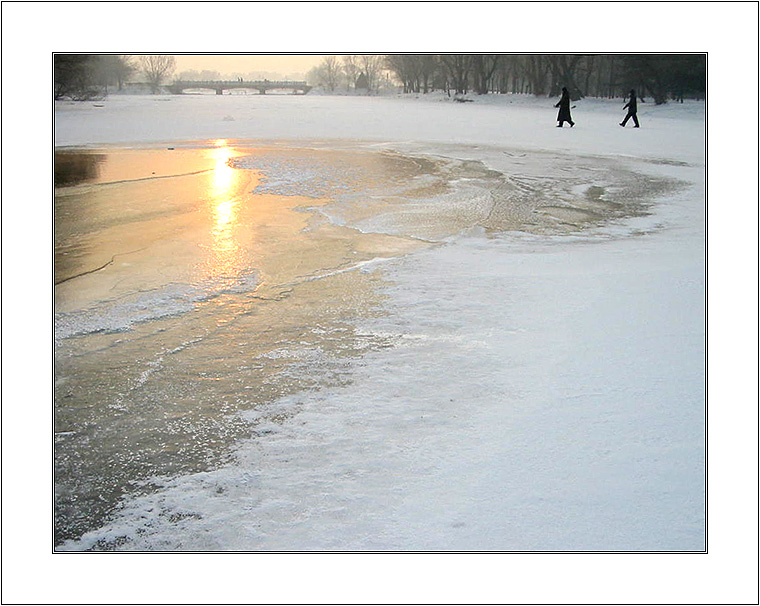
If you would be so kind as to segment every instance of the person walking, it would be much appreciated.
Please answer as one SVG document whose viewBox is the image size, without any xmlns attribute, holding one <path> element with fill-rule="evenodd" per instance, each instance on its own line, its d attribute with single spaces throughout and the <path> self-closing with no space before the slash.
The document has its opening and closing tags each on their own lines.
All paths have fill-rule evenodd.
<svg viewBox="0 0 760 606">
<path fill-rule="evenodd" d="M 562 87 L 562 95 L 560 101 L 554 106 L 559 108 L 557 119 L 558 123 L 557 127 L 563 127 L 563 124 L 566 120 L 572 128 L 575 124 L 572 120 L 570 112 L 570 96 L 567 87 Z"/>
<path fill-rule="evenodd" d="M 628 120 L 632 118 L 634 123 L 634 128 L 640 128 L 639 122 L 637 118 L 637 104 L 636 93 L 633 88 L 630 92 L 630 98 L 628 102 L 624 105 L 623 109 L 628 109 L 628 113 L 624 119 L 620 124 L 624 128 Z"/>
</svg>

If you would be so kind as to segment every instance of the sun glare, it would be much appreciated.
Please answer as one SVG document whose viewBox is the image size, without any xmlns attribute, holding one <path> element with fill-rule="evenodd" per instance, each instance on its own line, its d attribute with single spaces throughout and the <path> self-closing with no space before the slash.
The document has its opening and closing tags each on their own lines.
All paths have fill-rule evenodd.
<svg viewBox="0 0 760 606">
<path fill-rule="evenodd" d="M 210 156 L 215 162 L 213 173 L 212 183 L 213 195 L 217 202 L 232 194 L 232 188 L 235 169 L 230 165 L 230 161 L 234 154 L 233 150 L 227 146 L 225 140 L 220 140 L 216 142 L 216 147 L 210 150 Z"/>
<path fill-rule="evenodd" d="M 231 164 L 231 159 L 237 155 L 236 151 L 228 145 L 226 139 L 220 139 L 213 142 L 214 147 L 208 149 L 208 157 L 213 162 L 208 191 L 209 196 L 210 228 L 213 244 L 213 253 L 209 261 L 215 275 L 233 275 L 239 268 L 239 244 L 236 240 L 235 229 L 237 221 L 240 201 L 237 189 L 238 172 Z"/>
</svg>

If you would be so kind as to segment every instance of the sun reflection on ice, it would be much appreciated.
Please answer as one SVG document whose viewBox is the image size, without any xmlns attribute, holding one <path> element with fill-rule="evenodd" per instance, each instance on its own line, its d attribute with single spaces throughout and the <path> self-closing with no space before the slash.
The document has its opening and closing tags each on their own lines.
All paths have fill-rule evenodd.
<svg viewBox="0 0 760 606">
<path fill-rule="evenodd" d="M 233 244 L 231 232 L 236 220 L 238 201 L 235 196 L 235 170 L 230 163 L 235 154 L 233 149 L 229 148 L 225 140 L 219 140 L 215 142 L 216 147 L 210 151 L 211 158 L 215 161 L 211 184 L 211 197 L 215 222 L 213 233 L 221 247 L 227 249 Z"/>
<path fill-rule="evenodd" d="M 211 248 L 212 252 L 207 261 L 207 272 L 212 278 L 226 282 L 233 279 L 244 269 L 245 257 L 243 248 L 238 241 L 236 233 L 238 229 L 243 179 L 245 179 L 244 171 L 234 169 L 230 161 L 240 153 L 229 145 L 225 139 L 213 141 L 214 147 L 208 150 L 208 156 L 213 162 L 208 191 L 208 200 L 210 215 Z"/>
</svg>

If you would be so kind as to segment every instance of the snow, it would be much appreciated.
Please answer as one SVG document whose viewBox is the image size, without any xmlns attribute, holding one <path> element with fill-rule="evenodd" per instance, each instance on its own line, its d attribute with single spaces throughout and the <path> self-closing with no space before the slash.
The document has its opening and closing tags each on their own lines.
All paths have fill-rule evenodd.
<svg viewBox="0 0 760 606">
<path fill-rule="evenodd" d="M 474 103 L 455 103 L 439 92 L 430 95 L 387 97 L 239 95 L 207 96 L 111 96 L 99 105 L 56 102 L 55 141 L 57 146 L 134 143 L 223 138 L 266 140 L 353 139 L 386 143 L 421 142 L 492 145 L 504 148 L 562 151 L 595 155 L 618 155 L 697 163 L 704 160 L 704 103 L 670 104 L 656 108 L 653 103 L 640 104 L 639 116 L 643 129 L 620 128 L 623 101 L 579 100 L 573 114 L 577 124 L 573 129 L 555 127 L 554 99 L 517 95 L 473 97 Z"/>
<path fill-rule="evenodd" d="M 294 397 L 253 413 L 253 417 L 272 416 L 276 409 L 298 412 L 292 423 L 258 425 L 259 440 L 241 446 L 236 466 L 168 481 L 162 492 L 129 503 L 123 522 L 92 538 L 114 537 L 143 528 L 133 548 L 234 549 L 595 550 L 700 550 L 704 529 L 702 484 L 704 475 L 702 281 L 698 266 L 683 258 L 666 272 L 651 271 L 651 255 L 637 261 L 623 250 L 631 274 L 619 276 L 620 243 L 598 246 L 562 243 L 541 252 L 475 238 L 407 259 L 394 274 L 394 316 L 367 328 L 398 339 L 395 348 L 366 355 L 353 373 L 351 387 Z M 173 511 L 201 513 L 203 519 L 164 525 L 162 517 Z"/>
<path fill-rule="evenodd" d="M 553 100 L 510 95 L 474 97 L 474 103 L 458 104 L 439 94 L 416 98 L 297 96 L 111 96 L 101 104 L 56 103 L 56 146 L 128 145 L 224 138 L 384 149 L 462 160 L 475 159 L 513 176 L 542 176 L 560 161 L 568 165 L 613 162 L 629 171 L 686 184 L 653 200 L 649 215 L 574 234 L 542 236 L 511 232 L 492 237 L 476 229 L 449 238 L 443 246 L 356 271 L 382 270 L 391 282 L 388 317 L 363 321 L 362 332 L 388 337 L 395 345 L 353 361 L 350 385 L 290 396 L 270 406 L 298 412 L 285 424 L 260 425 L 258 438 L 238 444 L 235 463 L 206 473 L 160 479 L 161 491 L 129 500 L 117 520 L 66 548 L 84 549 L 100 539 L 130 534 L 135 549 L 248 550 L 351 550 L 700 551 L 705 549 L 705 137 L 704 102 L 640 106 L 641 129 L 620 128 L 622 101 L 585 100 L 575 103 L 575 128 L 556 129 Z M 298 180 L 269 187 L 298 187 Z"/>
</svg>

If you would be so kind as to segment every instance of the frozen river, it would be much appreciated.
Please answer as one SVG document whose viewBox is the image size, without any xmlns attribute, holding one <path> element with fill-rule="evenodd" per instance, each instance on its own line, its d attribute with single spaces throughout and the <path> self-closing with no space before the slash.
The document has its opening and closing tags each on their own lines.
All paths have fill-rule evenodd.
<svg viewBox="0 0 760 606">
<path fill-rule="evenodd" d="M 448 536 L 432 515 L 433 528 L 407 535 L 420 513 L 407 513 L 405 523 L 384 500 L 425 501 L 408 483 L 430 481 L 473 414 L 519 409 L 519 393 L 503 383 L 502 336 L 519 343 L 521 330 L 511 316 L 485 333 L 477 316 L 454 330 L 471 305 L 497 317 L 513 295 L 496 284 L 492 298 L 467 285 L 489 274 L 477 258 L 429 283 L 410 277 L 412 319 L 402 320 L 409 310 L 394 310 L 389 260 L 431 263 L 421 251 L 454 246 L 467 256 L 474 242 L 486 254 L 508 255 L 513 241 L 586 242 L 643 235 L 642 228 L 620 227 L 648 215 L 657 197 L 681 187 L 675 179 L 644 177 L 617 162 L 540 153 L 539 172 L 526 152 L 504 151 L 511 173 L 493 171 L 480 160 L 385 150 L 355 143 L 263 146 L 244 141 L 218 140 L 160 147 L 60 150 L 56 156 L 56 533 L 68 548 L 129 549 L 400 549 L 649 548 L 658 544 L 539 537 L 490 540 L 485 526 L 472 535 L 460 528 L 495 524 L 493 514 L 452 513 Z M 320 442 L 350 439 L 340 450 L 305 446 L 293 423 L 311 436 L 326 420 L 305 421 L 312 415 L 326 416 L 330 424 L 347 422 L 341 411 L 330 411 L 369 362 L 398 384 L 388 404 L 378 408 L 378 387 L 352 396 L 355 437 L 343 427 L 325 427 Z M 397 449 L 410 453 L 422 448 L 429 465 L 391 481 Z M 409 418 L 432 419 L 447 438 L 428 453 L 429 427 L 404 427 Z M 433 334 L 410 332 L 408 327 L 426 316 L 419 306 L 431 306 L 436 319 Z M 322 537 L 323 513 L 345 530 Z M 279 456 L 249 461 L 251 449 L 274 448 Z M 374 531 L 355 527 L 368 511 L 372 512 Z M 437 498 L 462 505 L 458 489 Z M 490 432 L 470 437 L 488 451 Z M 484 486 L 469 498 L 486 500 L 493 488 Z M 587 396 L 592 401 L 607 397 L 601 385 Z M 393 423 L 375 435 L 380 418 Z M 278 469 L 284 455 L 292 471 Z M 198 498 L 207 491 L 210 500 L 199 507 Z M 414 381 L 405 373 L 426 369 Z"/>
<path fill-rule="evenodd" d="M 597 103 L 573 131 L 539 127 L 542 107 L 471 107 L 466 123 L 458 106 L 381 100 L 306 99 L 113 98 L 103 109 L 61 105 L 57 122 L 55 221 L 55 367 L 56 539 L 59 549 L 178 550 L 700 550 L 704 548 L 704 167 L 699 149 L 701 117 L 695 105 L 649 120 L 650 131 L 609 130 L 606 105 Z M 128 116 L 142 110 L 136 132 L 107 130 L 109 113 Z M 455 143 L 425 126 L 422 110 L 448 122 L 451 134 L 471 143 Z M 321 138 L 325 122 L 299 124 L 297 116 L 321 114 L 343 138 Z M 275 137 L 274 124 L 298 130 L 297 138 Z M 198 140 L 174 139 L 176 127 L 198 134 Z M 420 137 L 398 137 L 417 118 Z M 202 138 L 213 130 L 226 138 Z"/>
</svg>

